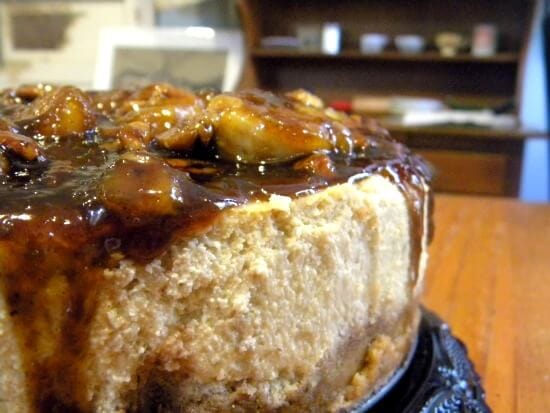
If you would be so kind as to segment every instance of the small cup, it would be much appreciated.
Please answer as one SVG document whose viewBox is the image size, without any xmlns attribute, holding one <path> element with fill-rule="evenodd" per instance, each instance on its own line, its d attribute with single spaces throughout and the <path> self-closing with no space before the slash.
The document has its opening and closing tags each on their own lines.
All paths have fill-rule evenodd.
<svg viewBox="0 0 550 413">
<path fill-rule="evenodd" d="M 303 24 L 297 26 L 296 31 L 297 37 L 300 43 L 300 47 L 304 50 L 317 51 L 321 49 L 321 26 L 318 24 Z"/>
<path fill-rule="evenodd" d="M 437 34 L 435 38 L 435 42 L 440 52 L 444 56 L 454 56 L 462 49 L 467 46 L 468 42 L 466 38 L 460 34 L 455 32 L 442 32 Z"/>
<path fill-rule="evenodd" d="M 425 46 L 425 40 L 422 36 L 413 34 L 405 34 L 396 36 L 394 40 L 396 47 L 401 53 L 411 54 L 415 54 L 419 53 L 423 51 Z"/>
<path fill-rule="evenodd" d="M 497 29 L 496 25 L 492 24 L 479 24 L 474 26 L 472 38 L 472 44 L 471 51 L 472 55 L 480 57 L 492 56 L 496 54 L 497 48 L 497 44 L 498 38 Z"/>
<path fill-rule="evenodd" d="M 341 49 L 341 45 L 342 29 L 339 23 L 332 22 L 328 22 L 323 24 L 322 30 L 321 47 L 323 53 L 330 54 L 338 54 Z"/>
<path fill-rule="evenodd" d="M 360 36 L 360 52 L 367 54 L 374 54 L 382 52 L 389 42 L 389 38 L 387 35 L 379 33 L 367 33 Z"/>
</svg>

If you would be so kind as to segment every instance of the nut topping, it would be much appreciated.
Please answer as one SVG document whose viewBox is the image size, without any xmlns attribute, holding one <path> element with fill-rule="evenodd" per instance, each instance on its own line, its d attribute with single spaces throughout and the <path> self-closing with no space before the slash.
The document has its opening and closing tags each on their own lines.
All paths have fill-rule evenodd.
<svg viewBox="0 0 550 413">
<path fill-rule="evenodd" d="M 355 130 L 361 126 L 361 122 L 329 108 L 325 109 L 319 99 L 305 91 L 300 90 L 286 95 L 290 99 L 280 98 L 270 93 L 257 91 L 218 95 L 211 100 L 207 108 L 213 123 L 215 139 L 220 157 L 227 160 L 254 164 L 283 162 L 313 153 L 339 153 L 351 157 L 357 149 L 355 135 L 359 135 Z M 362 144 L 365 137 L 361 133 Z"/>
<path fill-rule="evenodd" d="M 163 84 L 159 84 L 146 87 L 130 95 L 126 101 L 122 103 L 115 113 L 114 118 L 115 122 L 121 124 L 137 121 L 143 122 L 150 125 L 152 135 L 155 136 L 160 133 L 174 127 L 178 127 L 184 124 L 199 111 L 204 107 L 203 100 L 187 90 L 179 89 L 169 85 Z"/>
<path fill-rule="evenodd" d="M 172 168 L 161 159 L 147 153 L 139 152 L 134 153 L 128 152 L 119 159 L 100 183 L 98 193 L 100 199 L 108 210 L 114 212 L 125 220 L 128 225 L 135 225 L 142 224 L 144 220 L 160 216 L 166 216 L 175 214 L 183 196 L 178 180 L 182 179 L 182 175 Z"/>
<path fill-rule="evenodd" d="M 297 112 L 286 106 L 284 100 L 280 100 L 269 94 L 264 95 L 259 92 L 253 92 L 248 94 L 228 95 L 219 95 L 212 99 L 207 108 L 214 120 L 216 142 L 219 154 L 223 159 L 247 163 L 270 163 L 286 161 L 316 151 L 329 151 L 333 146 L 331 142 L 330 130 L 317 119 Z"/>
<path fill-rule="evenodd" d="M 12 170 L 34 169 L 45 165 L 46 161 L 46 157 L 36 141 L 30 138 L 7 131 L 0 131 L 0 170 L 2 174 L 7 174 Z"/>
<path fill-rule="evenodd" d="M 327 155 L 321 154 L 314 154 L 296 162 L 293 167 L 296 170 L 301 171 L 305 171 L 313 175 L 316 175 L 328 178 L 334 176 L 335 172 L 334 164 L 331 159 Z"/>
<path fill-rule="evenodd" d="M 73 87 L 62 87 L 40 96 L 15 114 L 15 123 L 20 126 L 29 134 L 49 137 L 53 136 L 62 137 L 81 134 L 94 128 L 95 126 L 95 117 L 92 111 L 92 102 L 88 95 L 82 91 Z"/>
</svg>

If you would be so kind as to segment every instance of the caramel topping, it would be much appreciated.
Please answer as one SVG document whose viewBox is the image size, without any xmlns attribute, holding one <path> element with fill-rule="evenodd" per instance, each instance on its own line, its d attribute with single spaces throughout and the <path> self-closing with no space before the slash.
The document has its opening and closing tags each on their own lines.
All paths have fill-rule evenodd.
<svg viewBox="0 0 550 413">
<path fill-rule="evenodd" d="M 103 284 L 102 270 L 115 266 L 124 256 L 143 263 L 161 255 L 174 239 L 193 236 L 207 229 L 222 210 L 252 201 L 268 199 L 271 194 L 296 197 L 340 183 L 380 174 L 399 185 L 410 204 L 413 246 L 410 277 L 415 276 L 420 248 L 428 174 L 423 163 L 373 122 L 365 122 L 324 107 L 319 98 L 300 90 L 283 97 L 259 91 L 215 95 L 209 92 L 196 94 L 160 83 L 137 91 L 86 92 L 70 87 L 27 87 L 5 91 L 0 99 L 0 285 L 7 300 L 24 359 L 29 391 L 37 412 L 92 410 L 83 390 L 80 361 L 87 350 L 89 324 L 94 316 L 96 296 Z"/>
</svg>

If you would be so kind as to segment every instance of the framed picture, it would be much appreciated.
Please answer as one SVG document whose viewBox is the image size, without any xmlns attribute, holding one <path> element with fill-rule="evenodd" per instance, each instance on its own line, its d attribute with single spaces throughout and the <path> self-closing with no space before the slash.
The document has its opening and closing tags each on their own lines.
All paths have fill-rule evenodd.
<svg viewBox="0 0 550 413">
<path fill-rule="evenodd" d="M 180 87 L 184 87 L 194 90 L 212 88 L 227 91 L 234 90 L 238 85 L 244 63 L 243 37 L 239 30 L 217 30 L 207 27 L 161 28 L 118 27 L 101 30 L 99 52 L 96 65 L 94 88 L 100 90 L 138 86 L 154 82 L 168 82 Z"/>
<path fill-rule="evenodd" d="M 87 88 L 92 86 L 99 33 L 101 25 L 115 26 L 137 24 L 135 17 L 138 11 L 135 0 L 101 1 L 102 2 L 54 0 L 46 1 L 35 0 L 21 1 L 6 0 L 0 2 L 0 33 L 3 66 L 0 75 L 0 82 L 8 85 L 43 82 L 52 83 L 68 83 Z"/>
</svg>

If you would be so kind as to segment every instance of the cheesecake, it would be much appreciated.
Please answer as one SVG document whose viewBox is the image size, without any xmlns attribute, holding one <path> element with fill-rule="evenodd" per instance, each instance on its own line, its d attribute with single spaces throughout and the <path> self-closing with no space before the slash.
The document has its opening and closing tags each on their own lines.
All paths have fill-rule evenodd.
<svg viewBox="0 0 550 413">
<path fill-rule="evenodd" d="M 319 98 L 301 89 L 278 96 L 258 89 L 232 93 L 192 92 L 165 84 L 156 84 L 140 89 L 89 93 L 73 87 L 27 86 L 2 91 L 0 101 L 0 412 L 321 412 L 348 411 L 382 387 L 402 365 L 415 342 L 419 319 L 419 302 L 430 234 L 431 200 L 428 168 L 421 160 L 372 121 L 327 108 Z"/>
</svg>

